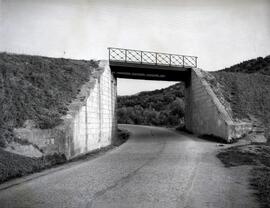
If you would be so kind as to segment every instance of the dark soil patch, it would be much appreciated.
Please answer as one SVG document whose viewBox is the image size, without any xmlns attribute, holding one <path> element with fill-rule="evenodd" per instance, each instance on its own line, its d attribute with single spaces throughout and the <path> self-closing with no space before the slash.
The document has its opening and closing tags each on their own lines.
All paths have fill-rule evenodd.
<svg viewBox="0 0 270 208">
<path fill-rule="evenodd" d="M 117 132 L 118 136 L 116 140 L 113 145 L 115 146 L 119 146 L 125 142 L 126 142 L 130 135 L 130 134 L 131 133 L 126 130 L 122 129 L 118 129 Z"/>
<path fill-rule="evenodd" d="M 229 143 L 222 138 L 217 136 L 211 135 L 200 135 L 199 138 L 212 142 L 217 143 L 226 144 Z"/>
<path fill-rule="evenodd" d="M 14 138 L 12 130 L 17 127 L 22 127 L 27 119 L 34 121 L 35 127 L 45 129 L 54 127 L 61 122 L 61 116 L 67 113 L 67 107 L 76 96 L 78 93 L 81 86 L 88 81 L 92 69 L 97 67 L 98 63 L 93 61 L 75 60 L 56 58 L 51 58 L 36 56 L 17 55 L 4 53 L 0 53 L 0 139 L 0 146 L 5 146 L 5 144 Z"/>
<path fill-rule="evenodd" d="M 250 165 L 254 166 L 251 172 L 250 183 L 251 187 L 257 191 L 256 196 L 262 208 L 270 208 L 270 146 L 265 144 L 251 144 L 249 145 L 245 145 L 232 147 L 224 150 L 216 156 L 223 162 L 226 167 L 230 167 L 244 165 Z"/>
<path fill-rule="evenodd" d="M 188 130 L 184 124 L 178 126 L 174 129 L 177 131 L 184 132 L 188 134 L 192 134 L 192 132 Z"/>
</svg>

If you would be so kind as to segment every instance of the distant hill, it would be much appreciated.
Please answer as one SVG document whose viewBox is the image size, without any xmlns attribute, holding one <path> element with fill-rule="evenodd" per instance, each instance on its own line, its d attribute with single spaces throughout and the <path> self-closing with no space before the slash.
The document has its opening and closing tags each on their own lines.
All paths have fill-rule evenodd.
<svg viewBox="0 0 270 208">
<path fill-rule="evenodd" d="M 270 55 L 268 56 L 264 57 L 266 58 L 259 57 L 255 59 L 248 60 L 238 64 L 232 66 L 228 68 L 226 68 L 220 71 L 227 72 L 239 72 L 251 74 L 249 73 L 256 73 L 270 76 Z"/>
<path fill-rule="evenodd" d="M 138 124 L 150 125 L 167 126 L 175 126 L 182 122 L 183 122 L 184 108 L 184 85 L 181 83 L 163 89 L 139 93 L 131 96 L 122 96 L 118 97 L 118 111 L 117 109 L 119 123 Z"/>
</svg>

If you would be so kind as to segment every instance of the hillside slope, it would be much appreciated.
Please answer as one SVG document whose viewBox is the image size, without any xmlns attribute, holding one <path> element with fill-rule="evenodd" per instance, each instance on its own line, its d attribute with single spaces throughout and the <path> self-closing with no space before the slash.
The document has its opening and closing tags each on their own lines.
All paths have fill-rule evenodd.
<svg viewBox="0 0 270 208">
<path fill-rule="evenodd" d="M 254 73 L 258 73 L 264 75 L 270 75 L 270 56 L 267 56 L 263 58 L 262 57 L 258 57 L 258 58 L 245 61 L 222 70 L 220 71 L 227 72 L 239 72 L 252 74 Z"/>
<path fill-rule="evenodd" d="M 270 124 L 270 56 L 263 58 L 259 58 L 247 61 L 244 62 L 223 70 L 211 73 L 213 74 L 218 82 L 221 86 L 221 92 L 228 103 L 230 104 L 234 118 L 239 119 L 244 119 L 252 121 L 256 125 L 262 128 L 269 128 Z"/>
<path fill-rule="evenodd" d="M 0 53 L 0 128 L 0 146 L 5 146 L 6 143 L 14 139 L 13 132 L 12 133 L 13 128 L 22 127 L 30 124 L 35 127 L 44 129 L 53 127 L 59 124 L 61 116 L 66 113 L 68 104 L 75 98 L 80 88 L 89 78 L 91 72 L 90 67 L 97 67 L 97 63 L 88 61 L 73 60 L 50 58 L 36 56 L 16 55 L 12 54 Z"/>
</svg>

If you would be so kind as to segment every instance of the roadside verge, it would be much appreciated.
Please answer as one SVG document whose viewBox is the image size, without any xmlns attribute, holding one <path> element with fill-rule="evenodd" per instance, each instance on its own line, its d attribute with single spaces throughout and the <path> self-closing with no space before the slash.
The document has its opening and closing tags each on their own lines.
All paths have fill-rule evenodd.
<svg viewBox="0 0 270 208">
<path fill-rule="evenodd" d="M 64 169 L 68 168 L 77 164 L 91 160 L 103 155 L 126 142 L 128 140 L 130 133 L 127 131 L 122 129 L 118 129 L 117 134 L 117 139 L 115 139 L 114 143 L 106 147 L 101 148 L 93 151 L 81 156 L 79 156 L 68 161 L 63 157 L 58 158 L 54 157 L 32 158 L 19 155 L 11 153 L 5 151 L 0 148 L 0 184 L 0 190 L 6 189 L 15 185 L 21 184 L 21 183 L 32 180 L 51 173 Z"/>
<path fill-rule="evenodd" d="M 249 166 L 252 168 L 250 172 L 249 182 L 250 188 L 256 190 L 255 195 L 262 208 L 268 208 L 270 204 L 270 145 L 266 143 L 257 143 L 253 142 L 248 144 L 242 144 L 234 146 L 221 150 L 216 156 L 222 161 L 224 165 L 228 168 L 245 165 Z"/>
</svg>

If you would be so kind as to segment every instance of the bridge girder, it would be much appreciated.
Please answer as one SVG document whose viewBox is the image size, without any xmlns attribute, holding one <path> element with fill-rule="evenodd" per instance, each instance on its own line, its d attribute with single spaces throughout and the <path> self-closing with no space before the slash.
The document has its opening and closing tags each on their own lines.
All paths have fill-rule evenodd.
<svg viewBox="0 0 270 208">
<path fill-rule="evenodd" d="M 190 78 L 191 68 L 173 67 L 168 66 L 152 65 L 146 64 L 126 63 L 114 62 L 110 61 L 110 67 L 112 72 L 116 78 L 138 79 L 149 80 L 171 81 L 178 81 L 189 82 Z"/>
<path fill-rule="evenodd" d="M 189 81 L 190 83 L 191 69 L 197 66 L 197 56 L 190 56 L 173 54 L 161 53 L 156 52 L 135 50 L 129 49 L 113 48 L 109 48 L 109 59 L 110 67 L 112 72 L 116 78 L 138 79 L 151 80 L 176 81 L 182 81 L 189 85 Z"/>
</svg>

